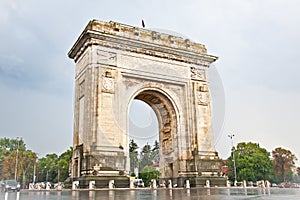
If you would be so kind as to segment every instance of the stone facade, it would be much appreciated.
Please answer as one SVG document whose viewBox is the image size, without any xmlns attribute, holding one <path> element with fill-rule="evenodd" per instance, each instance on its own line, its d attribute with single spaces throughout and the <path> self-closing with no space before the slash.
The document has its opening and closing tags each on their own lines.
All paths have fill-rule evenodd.
<svg viewBox="0 0 300 200">
<path fill-rule="evenodd" d="M 214 147 L 211 119 L 211 110 L 209 88 L 206 77 L 207 70 L 211 63 L 218 58 L 208 54 L 204 45 L 193 42 L 188 39 L 113 22 L 104 22 L 96 20 L 91 20 L 67 55 L 76 62 L 74 113 L 74 130 L 73 145 L 74 151 L 72 161 L 71 179 L 81 181 L 84 188 L 84 177 L 89 177 L 89 180 L 99 180 L 103 177 L 113 177 L 117 179 L 128 177 L 129 169 L 129 144 L 128 115 L 131 102 L 135 99 L 141 100 L 151 106 L 158 117 L 160 149 L 160 164 L 161 180 L 171 179 L 181 185 L 185 179 L 191 179 L 192 184 L 198 184 L 196 179 L 200 177 L 217 177 L 221 169 L 219 159 Z"/>
</svg>

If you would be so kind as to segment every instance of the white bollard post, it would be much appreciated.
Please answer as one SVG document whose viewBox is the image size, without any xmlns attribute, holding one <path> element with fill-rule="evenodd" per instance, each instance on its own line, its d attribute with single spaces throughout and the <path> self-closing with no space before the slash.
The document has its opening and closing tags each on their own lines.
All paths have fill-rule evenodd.
<svg viewBox="0 0 300 200">
<path fill-rule="evenodd" d="M 79 181 L 73 181 L 72 184 L 72 188 L 73 190 L 78 188 L 79 184 Z"/>
<path fill-rule="evenodd" d="M 131 189 L 134 188 L 134 179 L 130 179 L 130 187 Z"/>
<path fill-rule="evenodd" d="M 168 188 L 172 188 L 172 180 L 168 180 Z"/>
<path fill-rule="evenodd" d="M 228 179 L 226 182 L 226 185 L 228 188 L 231 187 L 230 181 Z"/>
<path fill-rule="evenodd" d="M 109 189 L 111 189 L 115 188 L 114 181 L 115 180 L 109 180 Z"/>
<path fill-rule="evenodd" d="M 188 180 L 186 180 L 186 188 L 189 189 L 190 189 L 190 181 Z"/>
<path fill-rule="evenodd" d="M 46 185 L 46 190 L 50 190 L 50 183 L 47 182 Z"/>
<path fill-rule="evenodd" d="M 206 187 L 208 187 L 209 189 L 210 185 L 210 181 L 208 180 L 206 180 Z"/>
<path fill-rule="evenodd" d="M 95 181 L 89 181 L 89 189 L 95 189 Z"/>
<path fill-rule="evenodd" d="M 246 180 L 243 180 L 243 187 L 246 188 L 247 187 Z"/>
<path fill-rule="evenodd" d="M 162 180 L 161 186 L 162 188 L 166 188 L 166 185 L 165 180 Z"/>
<path fill-rule="evenodd" d="M 152 179 L 151 182 L 151 188 L 156 189 L 157 188 L 157 184 L 155 179 Z"/>
<path fill-rule="evenodd" d="M 271 185 L 269 181 L 267 179 L 265 182 L 266 188 L 270 188 Z"/>
<path fill-rule="evenodd" d="M 261 184 L 262 188 L 265 188 L 265 181 L 263 180 L 261 180 Z"/>
</svg>

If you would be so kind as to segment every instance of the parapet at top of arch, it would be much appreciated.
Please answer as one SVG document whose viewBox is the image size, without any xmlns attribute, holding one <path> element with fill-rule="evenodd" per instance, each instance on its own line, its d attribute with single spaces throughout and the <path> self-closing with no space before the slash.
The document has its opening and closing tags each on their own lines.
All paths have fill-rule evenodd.
<svg viewBox="0 0 300 200">
<path fill-rule="evenodd" d="M 127 25 L 112 21 L 108 22 L 105 22 L 97 20 L 91 20 L 69 52 L 68 56 L 76 61 L 88 46 L 93 45 L 99 45 L 132 52 L 142 53 L 148 55 L 170 59 L 188 63 L 191 63 L 199 65 L 208 66 L 218 58 L 216 56 L 208 55 L 205 45 L 194 42 L 186 38 L 181 37 L 146 29 Z"/>
</svg>

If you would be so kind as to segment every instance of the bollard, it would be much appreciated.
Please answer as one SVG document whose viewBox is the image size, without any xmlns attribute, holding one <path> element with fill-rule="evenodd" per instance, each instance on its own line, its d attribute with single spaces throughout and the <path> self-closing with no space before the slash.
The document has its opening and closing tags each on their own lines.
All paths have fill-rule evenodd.
<svg viewBox="0 0 300 200">
<path fill-rule="evenodd" d="M 166 188 L 165 180 L 162 180 L 161 186 L 162 188 Z"/>
<path fill-rule="evenodd" d="M 251 180 L 249 183 L 250 188 L 251 187 L 253 187 L 253 182 Z"/>
<path fill-rule="evenodd" d="M 247 187 L 246 180 L 243 180 L 243 187 L 246 188 Z"/>
<path fill-rule="evenodd" d="M 109 180 L 109 189 L 111 189 L 115 188 L 114 180 Z"/>
<path fill-rule="evenodd" d="M 131 190 L 133 188 L 135 188 L 134 183 L 134 179 L 130 179 L 130 186 Z"/>
<path fill-rule="evenodd" d="M 79 181 L 73 181 L 72 184 L 72 188 L 73 190 L 78 188 L 79 184 Z"/>
<path fill-rule="evenodd" d="M 89 189 L 95 189 L 95 181 L 89 181 Z"/>
<path fill-rule="evenodd" d="M 265 181 L 263 180 L 261 180 L 261 187 L 264 188 L 265 188 Z"/>
<path fill-rule="evenodd" d="M 206 187 L 208 187 L 209 189 L 210 185 L 210 181 L 208 180 L 206 180 Z"/>
<path fill-rule="evenodd" d="M 46 184 L 46 190 L 50 190 L 50 183 L 48 181 Z"/>
<path fill-rule="evenodd" d="M 188 180 L 186 180 L 186 188 L 189 189 L 190 189 L 190 181 Z"/>
<path fill-rule="evenodd" d="M 271 185 L 269 181 L 267 180 L 266 179 L 265 184 L 266 188 L 270 188 Z"/>
<path fill-rule="evenodd" d="M 34 188 L 34 183 L 30 183 L 29 186 L 29 190 L 33 190 Z"/>
<path fill-rule="evenodd" d="M 157 188 L 157 184 L 155 179 L 152 179 L 151 182 L 151 187 L 152 189 L 156 189 Z"/>
<path fill-rule="evenodd" d="M 230 181 L 228 179 L 226 182 L 226 185 L 228 188 L 231 187 Z"/>
<path fill-rule="evenodd" d="M 168 180 L 168 188 L 172 188 L 172 180 Z"/>
</svg>

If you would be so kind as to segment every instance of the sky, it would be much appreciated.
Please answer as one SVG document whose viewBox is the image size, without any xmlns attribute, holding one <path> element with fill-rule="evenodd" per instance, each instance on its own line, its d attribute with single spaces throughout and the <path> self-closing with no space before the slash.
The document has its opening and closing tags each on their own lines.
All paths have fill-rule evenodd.
<svg viewBox="0 0 300 200">
<path fill-rule="evenodd" d="M 214 124 L 218 124 L 218 130 L 214 132 L 215 138 L 215 147 L 220 157 L 226 159 L 230 154 L 231 142 L 228 135 L 234 134 L 234 145 L 240 142 L 255 142 L 270 152 L 277 147 L 289 148 L 300 160 L 300 136 L 299 132 L 300 112 L 300 70 L 299 66 L 300 50 L 300 1 L 296 0 L 192 0 L 181 1 L 163 0 L 100 1 L 96 0 L 83 1 L 73 0 L 25 0 L 1 0 L 0 5 L 0 137 L 22 137 L 28 148 L 36 152 L 41 157 L 48 153 L 62 153 L 72 145 L 73 130 L 74 62 L 66 55 L 88 22 L 93 19 L 104 21 L 115 21 L 129 25 L 141 27 L 141 19 L 145 20 L 146 28 L 170 30 L 184 35 L 192 40 L 206 45 L 208 53 L 219 57 L 212 67 L 215 71 L 213 77 L 217 77 L 217 86 L 223 96 L 216 96 L 224 107 L 219 111 L 214 111 Z M 153 125 L 151 111 L 136 102 L 132 112 L 143 113 L 148 124 L 146 127 Z"/>
</svg>

